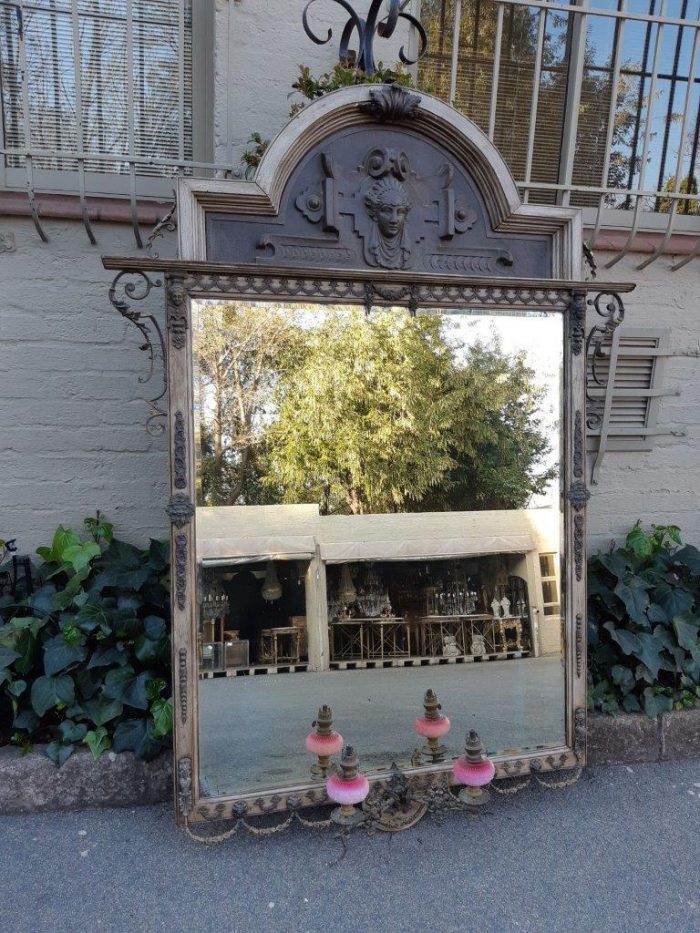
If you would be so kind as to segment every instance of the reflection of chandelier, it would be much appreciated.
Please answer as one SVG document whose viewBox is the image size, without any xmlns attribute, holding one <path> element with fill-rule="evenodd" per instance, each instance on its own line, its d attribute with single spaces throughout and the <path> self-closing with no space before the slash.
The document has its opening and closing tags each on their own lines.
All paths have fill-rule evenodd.
<svg viewBox="0 0 700 933">
<path fill-rule="evenodd" d="M 342 566 L 339 594 L 340 599 L 343 604 L 349 604 L 354 602 L 357 597 L 357 593 L 352 581 L 349 565 L 347 563 Z"/>
<path fill-rule="evenodd" d="M 379 576 L 373 567 L 370 567 L 365 575 L 365 579 L 358 594 L 357 598 L 361 611 L 366 618 L 376 618 L 385 610 L 391 611 L 387 592 Z"/>
<path fill-rule="evenodd" d="M 262 589 L 262 595 L 264 600 L 271 602 L 280 598 L 282 594 L 282 588 L 277 575 L 274 562 L 268 561 Z"/>
</svg>

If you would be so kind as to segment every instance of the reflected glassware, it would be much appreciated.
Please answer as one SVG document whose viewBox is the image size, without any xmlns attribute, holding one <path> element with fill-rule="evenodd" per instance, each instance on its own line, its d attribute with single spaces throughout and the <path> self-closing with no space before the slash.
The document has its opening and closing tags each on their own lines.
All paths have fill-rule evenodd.
<svg viewBox="0 0 700 933">
<path fill-rule="evenodd" d="M 266 573 L 262 589 L 262 596 L 265 601 L 272 602 L 282 597 L 282 587 L 277 576 L 276 568 L 273 561 L 267 561 Z"/>
</svg>

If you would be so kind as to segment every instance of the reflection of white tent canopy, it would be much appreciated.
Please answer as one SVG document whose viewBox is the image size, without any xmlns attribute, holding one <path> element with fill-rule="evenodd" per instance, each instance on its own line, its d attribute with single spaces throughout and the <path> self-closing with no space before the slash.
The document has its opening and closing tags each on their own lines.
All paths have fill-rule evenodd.
<svg viewBox="0 0 700 933">
<path fill-rule="evenodd" d="M 236 563 L 246 563 L 273 559 L 282 560 L 297 560 L 310 559 L 315 556 L 315 542 L 312 536 L 287 536 L 281 537 L 269 536 L 267 537 L 232 537 L 202 540 L 198 546 L 198 558 L 210 565 L 221 563 L 229 564 Z"/>
<path fill-rule="evenodd" d="M 320 557 L 328 563 L 337 563 L 349 561 L 433 559 L 459 558 L 498 553 L 514 553 L 523 554 L 533 549 L 534 545 L 531 535 L 488 535 L 478 538 L 453 537 L 407 540 L 351 541 L 320 544 Z"/>
</svg>

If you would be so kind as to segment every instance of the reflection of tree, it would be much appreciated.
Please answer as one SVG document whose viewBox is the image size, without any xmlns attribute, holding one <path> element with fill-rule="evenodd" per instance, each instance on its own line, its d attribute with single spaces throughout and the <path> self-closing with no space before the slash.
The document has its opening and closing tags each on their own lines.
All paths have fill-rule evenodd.
<svg viewBox="0 0 700 933">
<path fill-rule="evenodd" d="M 202 504 L 215 505 L 264 501 L 267 494 L 260 482 L 260 474 L 264 467 L 264 422 L 271 414 L 268 410 L 280 369 L 287 365 L 300 341 L 300 332 L 288 310 L 282 312 L 273 306 L 254 306 L 237 304 L 204 304 L 199 314 L 193 339 L 200 420 L 200 465 Z"/>
</svg>

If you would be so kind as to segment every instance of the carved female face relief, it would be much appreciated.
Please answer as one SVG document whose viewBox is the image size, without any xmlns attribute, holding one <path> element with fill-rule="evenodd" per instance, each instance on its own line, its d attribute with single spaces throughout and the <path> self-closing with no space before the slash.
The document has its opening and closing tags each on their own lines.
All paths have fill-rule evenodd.
<svg viewBox="0 0 700 933">
<path fill-rule="evenodd" d="M 411 203 L 404 185 L 393 177 L 387 177 L 377 181 L 370 187 L 365 196 L 365 205 L 373 226 L 365 246 L 365 258 L 368 264 L 385 268 L 404 268 L 408 263 L 410 255 L 410 247 L 405 236 L 405 227 L 406 219 L 411 208 Z"/>
</svg>

